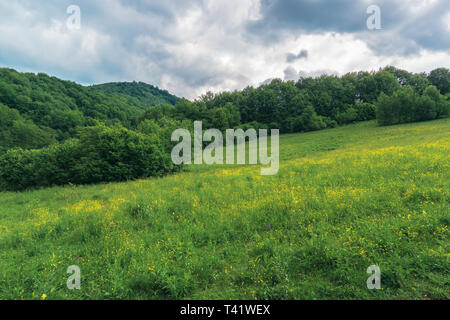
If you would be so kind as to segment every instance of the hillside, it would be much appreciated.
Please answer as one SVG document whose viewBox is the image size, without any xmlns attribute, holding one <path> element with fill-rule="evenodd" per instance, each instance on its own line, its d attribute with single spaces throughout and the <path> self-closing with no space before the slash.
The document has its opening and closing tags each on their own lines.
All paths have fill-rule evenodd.
<svg viewBox="0 0 450 320">
<path fill-rule="evenodd" d="M 378 128 L 374 121 L 314 132 L 280 136 L 280 172 L 274 176 L 259 176 L 259 166 L 191 166 L 186 173 L 125 183 L 59 187 L 19 193 L 0 192 L 0 299 L 157 299 L 449 299 L 449 253 L 450 119 Z M 66 290 L 67 266 L 77 265 L 81 268 L 82 290 Z M 367 267 L 378 264 L 382 272 L 381 290 L 367 290 Z"/>
<path fill-rule="evenodd" d="M 107 93 L 119 94 L 123 96 L 127 96 L 133 99 L 138 100 L 141 105 L 146 106 L 154 106 L 154 105 L 167 103 L 173 105 L 174 105 L 181 99 L 171 94 L 166 90 L 162 90 L 154 86 L 141 82 L 116 82 L 114 83 L 109 83 L 97 85 L 92 86 L 91 88 L 103 91 Z"/>
<path fill-rule="evenodd" d="M 178 98 L 153 86 L 142 83 L 114 84 L 114 83 L 101 86 L 86 87 L 70 81 L 66 81 L 40 73 L 20 73 L 12 69 L 0 68 L 0 112 L 2 116 L 0 120 L 0 153 L 13 147 L 32 148 L 40 148 L 74 136 L 77 128 L 96 124 L 100 121 L 108 125 L 118 123 L 126 127 L 135 125 L 136 120 L 145 110 L 154 105 L 161 103 L 174 104 Z"/>
<path fill-rule="evenodd" d="M 126 181 L 169 174 L 178 171 L 181 167 L 171 162 L 172 132 L 180 128 L 191 130 L 195 121 L 202 121 L 203 130 L 213 128 L 225 132 L 228 128 L 253 129 L 278 129 L 282 134 L 316 131 L 362 121 L 377 120 L 378 125 L 390 125 L 444 118 L 450 114 L 450 93 L 447 86 L 443 86 L 450 77 L 450 71 L 444 68 L 438 69 L 427 74 L 415 74 L 392 67 L 387 67 L 376 72 L 363 72 L 351 73 L 341 76 L 322 76 L 318 78 L 301 78 L 296 82 L 277 79 L 256 88 L 248 87 L 240 91 L 214 93 L 208 92 L 195 101 L 180 99 L 153 86 L 142 83 L 115 83 L 86 87 L 43 74 L 22 74 L 10 69 L 0 69 L 0 191 L 20 191 L 35 188 L 69 184 L 83 184 Z"/>
</svg>

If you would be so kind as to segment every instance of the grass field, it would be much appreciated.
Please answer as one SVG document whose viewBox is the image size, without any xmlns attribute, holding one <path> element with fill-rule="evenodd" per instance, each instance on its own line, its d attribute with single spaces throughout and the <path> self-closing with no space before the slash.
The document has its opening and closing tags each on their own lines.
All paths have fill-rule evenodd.
<svg viewBox="0 0 450 320">
<path fill-rule="evenodd" d="M 450 118 L 436 121 L 388 127 L 377 127 L 374 121 L 329 130 L 280 136 L 280 172 L 274 176 L 260 176 L 259 166 L 193 166 L 174 176 L 129 182 L 88 186 L 69 186 L 19 193 L 0 193 L 0 299 L 364 299 L 450 299 L 449 213 L 450 167 Z M 81 267 L 81 290 L 67 290 L 67 270 L 71 264 Z M 368 290 L 366 268 L 377 264 L 381 270 L 381 290 Z"/>
</svg>

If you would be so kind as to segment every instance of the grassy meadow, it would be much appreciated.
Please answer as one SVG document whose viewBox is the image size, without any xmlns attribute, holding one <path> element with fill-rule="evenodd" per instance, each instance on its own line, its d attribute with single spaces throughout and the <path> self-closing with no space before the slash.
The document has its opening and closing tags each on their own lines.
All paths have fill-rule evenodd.
<svg viewBox="0 0 450 320">
<path fill-rule="evenodd" d="M 260 176 L 260 166 L 190 166 L 177 175 L 122 183 L 59 187 L 19 193 L 0 193 L 0 299 L 450 299 L 449 201 L 450 181 L 450 118 L 434 121 L 379 128 L 373 121 L 315 132 L 280 136 L 280 170 L 276 176 Z M 67 290 L 67 266 L 78 265 L 81 269 L 81 290 Z M 366 268 L 377 264 L 381 270 L 381 290 L 368 290 Z"/>
</svg>

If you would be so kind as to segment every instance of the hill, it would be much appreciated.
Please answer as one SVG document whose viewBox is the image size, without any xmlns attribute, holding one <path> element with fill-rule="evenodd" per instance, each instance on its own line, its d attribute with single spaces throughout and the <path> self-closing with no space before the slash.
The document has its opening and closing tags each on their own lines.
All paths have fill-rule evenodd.
<svg viewBox="0 0 450 320">
<path fill-rule="evenodd" d="M 378 124 L 385 125 L 431 120 L 448 116 L 450 108 L 450 94 L 444 80 L 450 77 L 450 70 L 442 68 L 429 74 L 416 74 L 390 67 L 374 72 L 361 72 L 347 74 L 341 77 L 333 76 L 322 76 L 318 78 L 301 78 L 296 82 L 277 79 L 256 88 L 248 87 L 241 91 L 214 93 L 209 92 L 194 101 L 178 98 L 153 86 L 142 83 L 115 83 L 86 87 L 43 74 L 22 74 L 10 69 L 0 69 L 0 189 L 12 191 L 72 183 L 81 184 L 129 180 L 167 174 L 179 170 L 171 161 L 171 133 L 178 128 L 192 128 L 194 121 L 202 120 L 203 129 L 215 128 L 224 132 L 229 128 L 253 129 L 276 128 L 282 133 L 293 133 L 320 130 L 356 122 L 377 119 Z M 150 158 L 159 159 L 155 164 Z"/>
<path fill-rule="evenodd" d="M 59 187 L 19 193 L 0 192 L 0 299 L 62 299 L 300 299 L 449 299 L 449 208 L 450 118 L 432 121 L 379 128 L 374 121 L 314 132 L 280 136 L 280 172 L 274 176 L 259 176 L 260 166 L 191 166 L 186 172 L 162 178 L 86 186 Z M 81 268 L 81 290 L 66 290 L 67 268 L 75 264 Z M 367 267 L 377 264 L 381 271 L 381 290 L 367 290 Z"/>
<path fill-rule="evenodd" d="M 132 98 L 136 99 L 141 105 L 146 106 L 153 106 L 166 103 L 174 105 L 181 99 L 171 94 L 167 90 L 162 90 L 154 86 L 141 82 L 116 82 L 114 83 L 109 83 L 97 85 L 92 86 L 91 88 L 109 93 L 118 94 Z"/>
<path fill-rule="evenodd" d="M 147 109 L 155 104 L 164 103 L 171 104 L 176 102 L 178 98 L 153 86 L 142 83 L 113 83 L 100 86 L 86 87 L 76 83 L 59 79 L 42 73 L 20 73 L 12 69 L 0 68 L 0 112 L 2 116 L 0 120 L 0 153 L 12 147 L 39 148 L 49 145 L 57 141 L 62 141 L 74 136 L 78 127 L 94 125 L 100 121 L 108 125 L 118 123 L 126 127 L 135 126 L 136 119 Z"/>
</svg>

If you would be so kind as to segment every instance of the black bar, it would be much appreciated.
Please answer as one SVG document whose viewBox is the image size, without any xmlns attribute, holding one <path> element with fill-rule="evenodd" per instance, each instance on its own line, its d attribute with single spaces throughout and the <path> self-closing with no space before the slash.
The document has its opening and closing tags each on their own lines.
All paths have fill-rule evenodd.
<svg viewBox="0 0 450 320">
<path fill-rule="evenodd" d="M 388 316 L 393 308 L 403 316 L 416 314 L 420 311 L 428 310 L 432 307 L 433 312 L 437 312 L 439 307 L 448 309 L 449 305 L 448 300 L 434 301 L 413 301 L 409 300 L 395 301 L 327 301 L 323 300 L 317 301 L 302 300 L 298 301 L 269 301 L 265 300 L 257 301 L 252 300 L 188 301 L 111 301 L 0 301 L 0 307 L 3 312 L 10 308 L 15 316 L 24 311 L 29 313 L 33 307 L 53 313 L 59 306 L 69 312 L 83 317 L 83 309 L 87 309 L 90 316 L 98 312 L 102 317 L 124 313 L 134 318 L 139 315 L 144 319 L 281 319 L 309 319 L 332 314 L 333 317 L 340 315 L 378 316 L 383 317 Z"/>
</svg>

